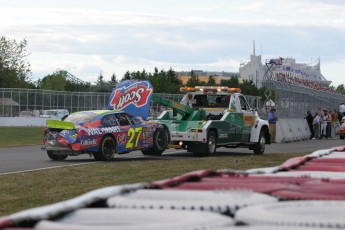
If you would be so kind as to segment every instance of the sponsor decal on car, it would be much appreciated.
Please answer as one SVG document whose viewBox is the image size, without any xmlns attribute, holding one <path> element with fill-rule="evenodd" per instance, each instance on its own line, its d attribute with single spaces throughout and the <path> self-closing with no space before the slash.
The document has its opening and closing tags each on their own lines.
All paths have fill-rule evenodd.
<svg viewBox="0 0 345 230">
<path fill-rule="evenodd" d="M 109 109 L 122 110 L 134 116 L 139 116 L 143 118 L 143 119 L 147 119 L 153 90 L 151 84 L 147 81 L 138 81 L 128 80 L 120 83 L 113 91 L 109 101 L 108 108 Z"/>
<path fill-rule="evenodd" d="M 85 129 L 85 130 L 88 134 L 90 136 L 97 135 L 101 135 L 107 133 L 114 133 L 121 132 L 121 128 L 117 126 L 113 127 L 109 127 L 99 128 Z"/>
<path fill-rule="evenodd" d="M 126 134 L 122 134 L 122 135 L 117 136 L 117 142 L 119 145 L 127 143 L 126 142 L 127 135 Z"/>
<path fill-rule="evenodd" d="M 81 140 L 81 145 L 84 146 L 97 145 L 97 140 L 95 139 L 87 139 L 85 140 Z"/>
</svg>

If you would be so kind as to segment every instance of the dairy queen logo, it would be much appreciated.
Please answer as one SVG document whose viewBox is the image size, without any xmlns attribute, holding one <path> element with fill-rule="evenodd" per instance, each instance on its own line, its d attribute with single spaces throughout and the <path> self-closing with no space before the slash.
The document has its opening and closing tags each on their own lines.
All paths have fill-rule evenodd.
<svg viewBox="0 0 345 230">
<path fill-rule="evenodd" d="M 114 109 L 119 110 L 120 110 L 126 107 L 131 104 L 132 104 L 137 107 L 141 107 L 146 105 L 149 97 L 152 91 L 152 88 L 147 88 L 149 87 L 145 84 L 141 84 L 135 83 L 128 86 L 125 86 L 117 89 L 113 92 L 113 96 L 111 100 L 110 104 Z"/>
</svg>

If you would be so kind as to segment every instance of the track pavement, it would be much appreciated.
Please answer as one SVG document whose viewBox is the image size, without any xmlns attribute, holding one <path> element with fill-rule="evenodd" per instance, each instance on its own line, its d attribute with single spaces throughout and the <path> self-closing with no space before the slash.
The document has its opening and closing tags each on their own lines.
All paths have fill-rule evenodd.
<svg viewBox="0 0 345 230">
<path fill-rule="evenodd" d="M 45 151 L 41 151 L 41 146 L 25 146 L 23 147 L 0 148 L 0 175 L 10 174 L 14 173 L 47 169 L 52 168 L 88 164 L 97 163 L 93 158 L 86 154 L 74 157 L 69 157 L 64 161 L 53 161 L 49 159 Z M 308 154 L 321 149 L 327 149 L 338 146 L 345 146 L 345 140 L 340 140 L 338 136 L 336 140 L 310 140 L 287 143 L 275 143 L 270 145 L 266 145 L 266 149 L 264 154 L 304 153 Z M 117 155 L 113 161 L 130 161 L 134 159 L 139 160 L 158 160 L 181 159 L 192 159 L 193 155 L 183 150 L 168 149 L 170 150 L 165 151 L 162 156 L 155 157 L 142 155 L 140 151 L 136 151 L 122 155 Z M 218 148 L 215 157 L 218 155 L 233 155 L 244 154 L 253 155 L 252 151 L 245 148 Z"/>
</svg>

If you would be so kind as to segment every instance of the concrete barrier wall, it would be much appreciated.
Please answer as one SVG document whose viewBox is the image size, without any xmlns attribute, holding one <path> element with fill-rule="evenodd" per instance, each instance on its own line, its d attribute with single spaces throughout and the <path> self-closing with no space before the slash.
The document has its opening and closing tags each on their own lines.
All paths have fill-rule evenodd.
<svg viewBox="0 0 345 230">
<path fill-rule="evenodd" d="M 0 117 L 0 126 L 43 126 L 41 127 L 45 126 L 46 122 L 47 119 L 51 119 L 52 118 L 48 118 L 30 117 Z"/>
<path fill-rule="evenodd" d="M 279 143 L 296 141 L 305 140 L 309 139 L 311 134 L 309 127 L 306 120 L 304 119 L 288 119 L 281 118 L 278 122 L 276 128 L 276 141 Z"/>
</svg>

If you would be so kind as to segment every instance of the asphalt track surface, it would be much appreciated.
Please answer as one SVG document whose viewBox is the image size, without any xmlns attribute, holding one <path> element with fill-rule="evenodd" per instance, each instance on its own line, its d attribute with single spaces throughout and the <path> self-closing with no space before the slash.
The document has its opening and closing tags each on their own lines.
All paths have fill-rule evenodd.
<svg viewBox="0 0 345 230">
<path fill-rule="evenodd" d="M 0 176 L 9 174 L 33 171 L 59 167 L 73 166 L 78 165 L 99 163 L 87 154 L 72 157 L 68 157 L 65 161 L 53 161 L 49 159 L 45 151 L 41 151 L 41 146 L 27 146 L 23 147 L 0 148 Z M 340 140 L 338 136 L 336 140 L 310 140 L 287 143 L 275 143 L 270 145 L 266 145 L 266 149 L 264 154 L 304 153 L 308 154 L 321 149 L 328 149 L 339 146 L 345 146 L 345 140 Z M 116 155 L 112 162 L 138 160 L 159 160 L 182 159 L 189 159 L 193 158 L 193 155 L 183 150 L 169 149 L 164 152 L 162 156 L 143 156 L 140 151 L 136 151 L 122 155 Z M 239 154 L 253 155 L 252 151 L 246 148 L 218 148 L 215 156 L 222 155 L 236 156 Z"/>
</svg>

